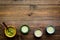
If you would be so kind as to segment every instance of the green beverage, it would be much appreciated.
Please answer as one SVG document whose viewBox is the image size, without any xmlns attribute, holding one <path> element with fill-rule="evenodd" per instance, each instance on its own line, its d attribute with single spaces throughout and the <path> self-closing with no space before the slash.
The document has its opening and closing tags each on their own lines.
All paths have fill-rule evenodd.
<svg viewBox="0 0 60 40">
<path fill-rule="evenodd" d="M 50 25 L 46 28 L 46 32 L 49 34 L 54 34 L 55 30 L 55 28 L 51 25 Z"/>
<path fill-rule="evenodd" d="M 34 36 L 38 38 L 42 36 L 42 34 L 43 34 L 41 30 L 38 29 L 34 31 Z"/>
<path fill-rule="evenodd" d="M 30 30 L 29 26 L 25 25 L 22 25 L 20 28 L 21 33 L 24 34 L 28 34 Z"/>
</svg>

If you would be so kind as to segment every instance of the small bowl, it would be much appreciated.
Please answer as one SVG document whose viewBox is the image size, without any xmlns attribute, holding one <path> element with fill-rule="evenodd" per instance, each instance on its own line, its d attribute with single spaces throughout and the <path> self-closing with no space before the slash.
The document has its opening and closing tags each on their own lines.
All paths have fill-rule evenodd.
<svg viewBox="0 0 60 40">
<path fill-rule="evenodd" d="M 50 25 L 46 27 L 46 30 L 47 34 L 51 34 L 50 35 L 55 33 L 55 27 L 51 25 Z"/>
<path fill-rule="evenodd" d="M 4 32 L 7 37 L 11 38 L 15 36 L 16 34 L 16 28 L 13 26 L 8 26 L 8 30 L 6 27 L 4 31 Z"/>
<path fill-rule="evenodd" d="M 28 25 L 22 25 L 20 28 L 20 32 L 25 35 L 27 35 L 29 33 L 30 29 Z"/>
<path fill-rule="evenodd" d="M 41 38 L 43 34 L 41 30 L 39 29 L 38 29 L 34 31 L 34 36 L 37 38 Z"/>
</svg>

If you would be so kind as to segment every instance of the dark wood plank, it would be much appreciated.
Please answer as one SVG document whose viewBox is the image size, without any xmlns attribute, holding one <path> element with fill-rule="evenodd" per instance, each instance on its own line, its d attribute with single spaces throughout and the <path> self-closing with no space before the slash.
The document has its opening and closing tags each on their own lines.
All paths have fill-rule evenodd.
<svg viewBox="0 0 60 40">
<path fill-rule="evenodd" d="M 19 1 L 12 1 L 12 0 L 7 1 L 7 0 L 5 1 L 4 0 L 2 1 L 0 0 L 0 24 L 2 24 L 3 21 L 6 22 L 7 25 L 9 26 L 9 25 L 12 25 L 15 26 L 17 30 L 17 33 L 16 36 L 14 38 L 8 38 L 5 36 L 5 34 L 4 34 L 4 28 L 2 27 L 2 25 L 1 25 L 1 27 L 0 27 L 0 40 L 60 40 L 60 4 L 59 4 L 59 0 L 58 1 L 54 0 L 52 1 L 50 0 L 50 1 L 44 1 L 42 0 L 42 2 L 40 3 L 40 1 L 39 0 L 36 2 L 36 0 L 35 1 L 33 0 L 33 1 L 31 0 L 30 1 L 27 1 L 23 3 L 23 2 L 21 3 Z M 20 33 L 19 29 L 21 25 L 26 24 L 29 25 L 30 28 L 31 30 L 28 35 L 23 35 Z M 54 35 L 48 35 L 46 34 L 45 29 L 48 25 L 53 25 L 56 28 L 56 31 Z M 37 39 L 33 35 L 33 31 L 37 29 L 41 29 L 41 31 L 43 32 L 43 36 L 40 39 Z M 31 6 L 30 6 L 31 4 L 37 6 L 34 8 L 33 7 L 31 8 Z M 30 2 L 31 1 L 31 3 Z M 48 2 L 46 3 L 46 2 Z M 34 2 L 33 1 L 34 1 Z M 54 1 L 54 2 L 53 2 Z M 35 2 L 36 2 L 36 3 Z M 44 3 L 45 3 L 45 4 Z M 3 30 L 3 31 L 2 31 Z"/>
</svg>

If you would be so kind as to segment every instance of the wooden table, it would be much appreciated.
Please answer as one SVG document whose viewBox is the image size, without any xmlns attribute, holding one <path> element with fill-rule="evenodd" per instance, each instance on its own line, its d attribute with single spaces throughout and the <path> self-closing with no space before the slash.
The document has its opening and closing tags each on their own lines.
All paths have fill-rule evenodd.
<svg viewBox="0 0 60 40">
<path fill-rule="evenodd" d="M 24 1 L 26 2 L 22 1 L 23 2 L 19 1 L 21 2 L 17 1 L 11 1 L 13 0 L 9 1 L 6 0 L 5 2 L 4 0 L 2 1 L 0 0 L 0 25 L 1 23 L 0 32 L 0 40 L 60 40 L 60 4 L 59 0 L 57 2 L 56 0 L 52 1 L 53 0 L 49 1 L 50 0 L 46 1 L 48 0 L 44 1 L 45 0 L 41 1 L 37 1 L 37 3 L 35 0 L 35 2 L 31 0 L 32 1 Z M 6 22 L 6 23 L 8 26 L 11 25 L 15 26 L 17 30 L 17 33 L 15 37 L 13 38 L 7 38 L 4 34 L 4 28 L 2 24 L 2 22 Z M 25 35 L 21 34 L 21 31 L 20 33 L 19 29 L 21 25 L 25 25 L 23 24 L 29 25 L 30 29 L 31 29 L 28 35 Z M 46 34 L 45 29 L 48 25 L 53 25 L 56 29 L 56 31 L 54 35 L 48 35 Z M 39 29 L 43 32 L 43 36 L 39 39 L 35 38 L 33 34 L 33 31 L 37 29 Z"/>
</svg>

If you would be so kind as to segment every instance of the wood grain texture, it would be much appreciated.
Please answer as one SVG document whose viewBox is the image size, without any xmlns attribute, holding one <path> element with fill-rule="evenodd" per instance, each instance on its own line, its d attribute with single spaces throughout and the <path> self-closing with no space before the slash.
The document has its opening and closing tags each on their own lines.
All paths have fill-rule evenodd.
<svg viewBox="0 0 60 40">
<path fill-rule="evenodd" d="M 0 4 L 36 4 L 34 5 L 39 4 L 60 4 L 60 0 L 15 0 L 17 1 L 11 0 L 0 0 Z"/>
<path fill-rule="evenodd" d="M 52 0 L 47 0 L 45 1 L 45 0 L 41 0 L 41 1 L 39 0 L 36 2 L 36 0 L 35 1 L 34 0 L 32 1 L 32 0 L 29 1 L 29 0 L 26 0 L 24 2 L 22 1 L 22 2 L 21 1 L 12 1 L 12 0 L 10 0 L 8 1 L 8 0 L 5 1 L 4 0 L 0 0 L 0 24 L 2 24 L 2 22 L 6 22 L 6 24 L 9 26 L 9 25 L 12 25 L 16 27 L 17 30 L 17 33 L 16 36 L 14 38 L 8 38 L 4 35 L 4 31 L 1 31 L 4 30 L 3 25 L 1 25 L 1 27 L 0 27 L 0 40 L 60 40 L 60 3 L 59 3 L 59 0 L 57 1 L 56 0 L 53 0 L 53 1 Z M 26 24 L 29 25 L 30 28 L 31 29 L 28 35 L 24 35 L 20 33 L 19 29 L 21 25 L 23 25 Z M 48 35 L 46 34 L 45 29 L 48 25 L 53 25 L 56 28 L 56 31 L 54 35 Z M 33 32 L 34 30 L 39 29 L 43 32 L 43 36 L 39 39 L 36 38 L 33 36 Z M 31 5 L 33 5 L 31 6 Z M 36 6 L 34 7 L 34 6 Z M 34 2 L 33 1 L 34 1 Z M 20 3 L 21 2 L 21 3 Z"/>
</svg>

